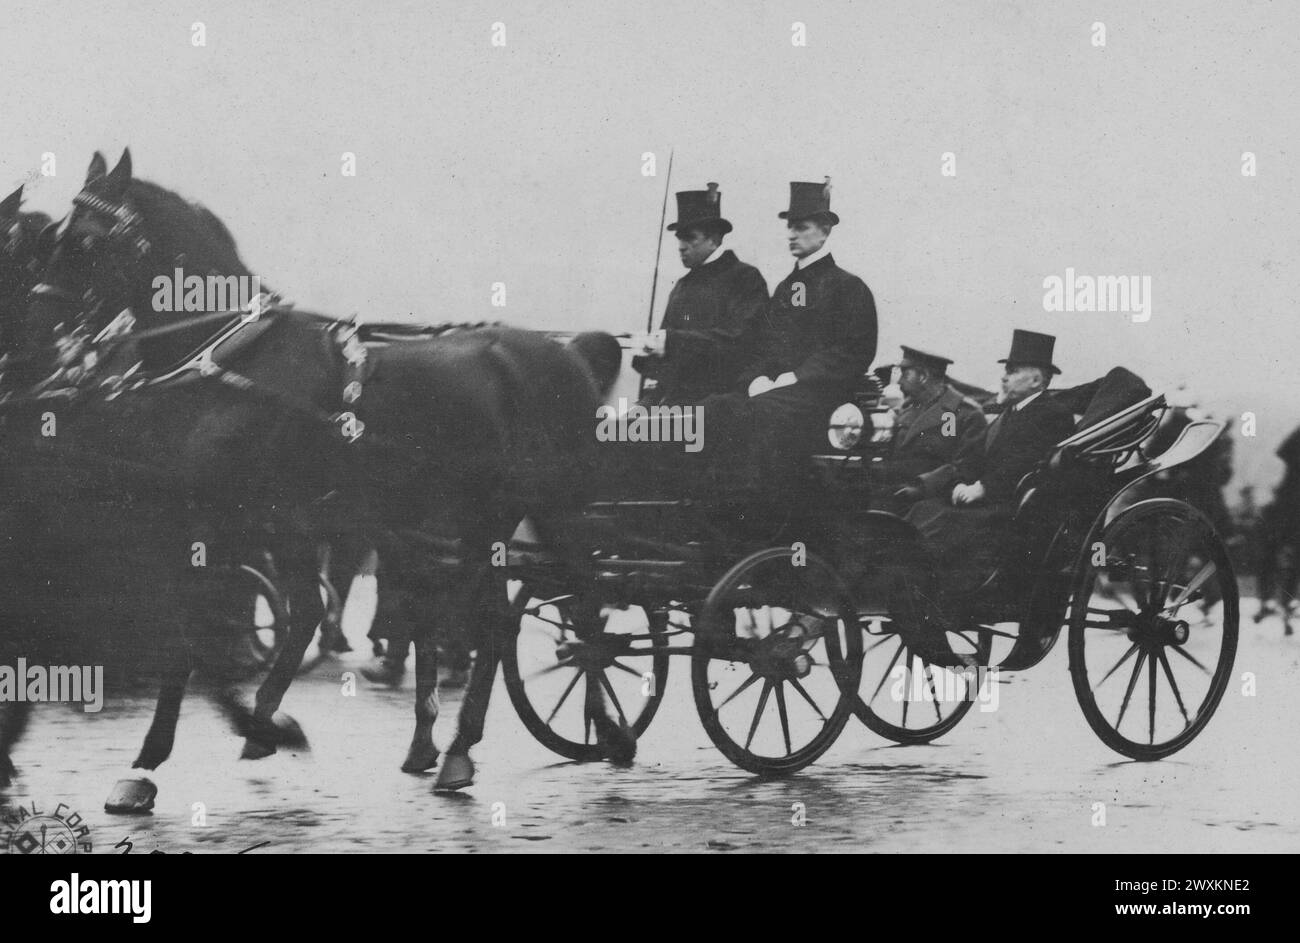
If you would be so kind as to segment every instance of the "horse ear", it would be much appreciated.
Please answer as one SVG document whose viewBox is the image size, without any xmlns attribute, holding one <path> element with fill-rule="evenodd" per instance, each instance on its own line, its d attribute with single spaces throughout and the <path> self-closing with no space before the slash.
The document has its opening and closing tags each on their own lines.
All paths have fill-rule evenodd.
<svg viewBox="0 0 1300 943">
<path fill-rule="evenodd" d="M 127 187 L 130 183 L 132 178 L 132 162 L 129 148 L 126 148 L 116 166 L 110 171 L 105 179 L 108 192 L 111 196 L 119 198 L 124 195 Z"/>
<path fill-rule="evenodd" d="M 20 185 L 16 190 L 0 202 L 0 220 L 8 220 L 14 218 L 18 215 L 23 193 L 23 185 Z"/>
<path fill-rule="evenodd" d="M 87 172 L 85 183 L 88 184 L 104 176 L 107 172 L 107 166 L 106 161 L 101 152 L 95 150 Z"/>
</svg>

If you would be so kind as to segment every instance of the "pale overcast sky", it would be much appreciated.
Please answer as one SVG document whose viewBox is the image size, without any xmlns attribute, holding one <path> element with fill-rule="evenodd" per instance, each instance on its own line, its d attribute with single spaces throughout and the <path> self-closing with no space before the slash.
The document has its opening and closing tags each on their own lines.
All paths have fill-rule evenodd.
<svg viewBox="0 0 1300 943">
<path fill-rule="evenodd" d="M 30 184 L 28 206 L 62 215 L 97 147 L 112 160 L 129 144 L 139 174 L 207 205 L 230 226 L 250 267 L 301 305 L 341 315 L 452 320 L 501 319 L 527 327 L 639 330 L 645 322 L 668 150 L 676 147 L 673 190 L 720 182 L 725 215 L 737 226 L 728 243 L 775 283 L 791 268 L 779 219 L 790 180 L 834 179 L 833 206 L 844 221 L 831 240 L 837 260 L 873 287 L 881 320 L 881 360 L 894 360 L 900 342 L 948 353 L 956 375 L 990 387 L 1014 326 L 1055 333 L 1064 383 L 1081 382 L 1123 363 L 1161 389 L 1188 378 L 1204 404 L 1222 413 L 1258 412 L 1260 437 L 1237 440 L 1238 463 L 1250 478 L 1273 478 L 1272 448 L 1300 419 L 1300 321 L 1293 314 L 1300 229 L 1300 3 L 1260 2 L 799 2 L 270 2 L 0 2 L 5 139 L 0 148 L 0 185 L 7 192 L 55 153 L 58 174 Z M 1070 267 L 1080 274 L 1151 276 L 1152 317 L 1043 311 L 1043 279 Z M 656 319 L 681 265 L 666 243 Z M 507 284 L 507 307 L 490 306 L 492 283 Z M 658 176 L 642 176 L 642 153 L 656 153 Z M 1242 152 L 1256 154 L 1257 176 L 1242 176 Z M 342 153 L 356 154 L 356 177 L 340 174 Z M 956 177 L 940 175 L 943 152 L 955 154 Z M 504 23 L 506 46 L 492 46 L 493 24 Z M 1105 23 L 1105 47 L 1093 46 L 1094 22 Z M 794 23 L 806 25 L 806 46 L 792 44 Z M 191 44 L 196 22 L 204 24 L 206 47 Z"/>
</svg>

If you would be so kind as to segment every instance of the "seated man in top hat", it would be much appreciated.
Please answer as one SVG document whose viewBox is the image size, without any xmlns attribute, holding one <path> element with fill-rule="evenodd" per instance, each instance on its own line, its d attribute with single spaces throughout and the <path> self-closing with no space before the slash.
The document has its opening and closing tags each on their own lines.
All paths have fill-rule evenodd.
<svg viewBox="0 0 1300 943">
<path fill-rule="evenodd" d="M 708 183 L 706 191 L 684 191 L 676 194 L 678 219 L 666 228 L 678 238 L 680 259 L 688 271 L 675 285 L 668 299 L 661 330 L 634 340 L 641 353 L 632 360 L 637 370 L 658 382 L 655 389 L 642 402 L 669 405 L 694 403 L 711 394 L 729 391 L 745 360 L 745 341 L 768 300 L 767 284 L 757 268 L 739 261 L 733 252 L 722 247 L 723 238 L 734 228 L 721 214 L 717 183 Z"/>
<path fill-rule="evenodd" d="M 1074 414 L 1044 393 L 1059 370 L 1052 362 L 1054 336 L 1016 329 L 1009 356 L 1000 362 L 1005 364 L 1000 400 L 1005 408 L 980 435 L 961 448 L 951 463 L 919 475 L 907 490 L 909 497 L 926 498 L 913 506 L 905 518 L 916 525 L 935 551 L 936 575 L 941 578 L 942 594 L 953 614 L 952 601 L 971 593 L 993 572 L 1007 546 L 996 528 L 1008 521 L 1015 510 L 1015 493 L 1020 480 L 1051 452 L 1052 447 L 1074 432 Z M 930 641 L 940 644 L 941 634 Z"/>
<path fill-rule="evenodd" d="M 879 509 L 905 512 L 910 503 L 904 499 L 910 494 L 903 490 L 922 474 L 932 472 L 953 462 L 959 451 L 969 442 L 981 436 L 987 424 L 979 404 L 957 392 L 947 381 L 947 368 L 953 361 L 949 358 L 903 346 L 899 382 L 905 400 L 898 410 L 889 453 L 883 464 L 883 480 L 879 483 L 881 496 L 875 503 Z"/>
<path fill-rule="evenodd" d="M 787 221 L 789 250 L 796 260 L 795 268 L 776 288 L 754 331 L 752 351 L 732 394 L 707 398 L 703 403 L 707 430 L 705 448 L 739 475 L 738 484 L 760 485 L 770 493 L 781 489 L 786 473 L 796 469 L 798 459 L 824 447 L 827 421 L 834 408 L 848 398 L 874 358 L 877 340 L 877 320 L 873 296 L 863 280 L 838 266 L 826 243 L 839 218 L 830 208 L 830 178 L 824 183 L 792 182 L 789 208 L 777 215 Z"/>
</svg>

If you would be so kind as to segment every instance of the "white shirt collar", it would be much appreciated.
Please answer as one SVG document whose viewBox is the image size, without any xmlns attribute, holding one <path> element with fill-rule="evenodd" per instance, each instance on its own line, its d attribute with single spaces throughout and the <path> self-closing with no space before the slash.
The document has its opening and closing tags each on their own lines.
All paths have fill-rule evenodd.
<svg viewBox="0 0 1300 943">
<path fill-rule="evenodd" d="M 1038 391 L 1014 404 L 1012 408 L 1015 411 L 1021 411 L 1027 404 L 1031 402 L 1040 395 L 1042 391 Z"/>
<path fill-rule="evenodd" d="M 809 255 L 796 261 L 796 267 L 801 270 L 830 254 L 830 248 L 828 244 L 824 243 L 820 249 Z"/>
<path fill-rule="evenodd" d="M 721 245 L 711 253 L 709 257 L 706 258 L 701 266 L 710 264 L 718 260 L 727 250 Z"/>
</svg>

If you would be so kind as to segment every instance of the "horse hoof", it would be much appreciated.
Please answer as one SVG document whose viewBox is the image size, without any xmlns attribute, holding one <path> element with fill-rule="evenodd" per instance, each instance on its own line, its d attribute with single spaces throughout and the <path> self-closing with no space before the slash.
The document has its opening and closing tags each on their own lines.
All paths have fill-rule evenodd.
<svg viewBox="0 0 1300 943">
<path fill-rule="evenodd" d="M 436 766 L 439 755 L 439 751 L 430 743 L 424 744 L 413 744 L 409 749 L 405 760 L 401 767 L 401 771 L 408 773 L 418 773 L 430 770 Z"/>
<path fill-rule="evenodd" d="M 273 716 L 272 721 L 275 733 L 276 743 L 283 746 L 305 748 L 309 745 L 304 732 L 296 720 L 286 713 L 277 711 Z"/>
<path fill-rule="evenodd" d="M 467 754 L 448 754 L 445 758 L 434 786 L 435 792 L 455 791 L 472 785 L 474 780 L 474 766 Z"/>
<path fill-rule="evenodd" d="M 251 738 L 246 738 L 239 759 L 255 760 L 265 758 L 272 755 L 277 751 L 274 743 L 269 743 Z"/>
<path fill-rule="evenodd" d="M 616 724 L 608 718 L 596 717 L 595 722 L 598 744 L 603 748 L 606 760 L 617 766 L 631 765 L 635 758 L 637 746 L 635 737 L 628 725 L 623 722 Z"/>
<path fill-rule="evenodd" d="M 113 788 L 104 806 L 106 812 L 112 814 L 139 814 L 151 811 L 154 807 L 154 800 L 157 794 L 157 788 L 152 781 L 145 777 L 120 779 Z"/>
</svg>

